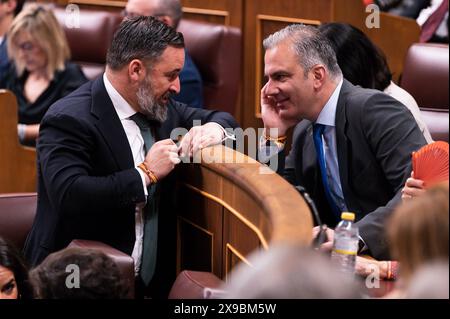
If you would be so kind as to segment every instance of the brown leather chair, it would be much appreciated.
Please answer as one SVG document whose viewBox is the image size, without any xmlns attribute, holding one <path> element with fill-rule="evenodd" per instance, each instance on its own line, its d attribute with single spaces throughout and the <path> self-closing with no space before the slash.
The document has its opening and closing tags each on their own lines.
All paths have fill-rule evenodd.
<svg viewBox="0 0 450 319">
<path fill-rule="evenodd" d="M 90 79 L 94 79 L 104 71 L 106 60 L 106 54 L 112 40 L 115 31 L 123 18 L 119 13 L 99 10 L 82 8 L 79 12 L 79 28 L 67 26 L 67 21 L 71 21 L 71 13 L 67 13 L 65 7 L 54 7 L 53 11 L 58 20 L 63 27 L 67 37 L 71 51 L 73 61 L 79 64 L 86 76 Z"/>
<path fill-rule="evenodd" d="M 36 211 L 37 203 L 37 193 L 11 193 L 9 194 L 0 194 L 0 236 L 9 241 L 19 249 L 23 248 L 26 238 L 32 226 Z"/>
<path fill-rule="evenodd" d="M 168 297 L 170 299 L 211 299 L 219 297 L 225 292 L 219 289 L 224 283 L 224 282 L 212 273 L 207 272 L 184 270 L 177 277 L 172 287 Z"/>
<path fill-rule="evenodd" d="M 412 45 L 408 51 L 405 61 L 403 74 L 401 80 L 401 86 L 413 96 L 417 102 L 422 112 L 423 117 L 429 129 L 433 139 L 449 141 L 449 128 L 448 124 L 449 118 L 449 46 L 443 44 L 417 43 Z"/>
<path fill-rule="evenodd" d="M 37 193 L 12 193 L 10 194 L 0 194 L 0 236 L 14 244 L 20 251 L 23 247 L 27 236 L 31 229 L 36 212 L 37 204 Z M 73 240 L 68 247 L 75 247 L 97 249 L 101 251 L 113 259 L 116 263 L 124 278 L 127 282 L 129 286 L 129 299 L 134 297 L 135 276 L 134 273 L 134 262 L 131 256 L 127 255 L 122 252 L 103 243 L 94 241 L 82 240 Z"/>
<path fill-rule="evenodd" d="M 241 31 L 237 28 L 217 24 L 213 24 L 189 20 L 181 20 L 178 29 L 184 35 L 186 47 L 194 62 L 198 68 L 203 80 L 204 100 L 205 108 L 225 111 L 234 114 L 238 100 L 241 75 Z"/>
</svg>

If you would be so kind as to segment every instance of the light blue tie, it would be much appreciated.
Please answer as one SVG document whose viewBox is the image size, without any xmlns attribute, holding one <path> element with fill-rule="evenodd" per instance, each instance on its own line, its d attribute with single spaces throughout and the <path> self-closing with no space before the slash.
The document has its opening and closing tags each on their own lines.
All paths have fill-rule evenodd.
<svg viewBox="0 0 450 319">
<path fill-rule="evenodd" d="M 339 220 L 341 211 L 336 204 L 331 194 L 330 187 L 328 181 L 326 168 L 325 161 L 325 157 L 323 143 L 322 138 L 326 125 L 320 124 L 313 124 L 313 135 L 314 143 L 320 168 L 321 173 L 321 177 L 325 192 L 326 197 L 333 213 Z"/>
<path fill-rule="evenodd" d="M 148 193 L 147 202 L 144 208 L 144 231 L 143 242 L 142 259 L 140 271 L 140 275 L 145 285 L 148 285 L 153 277 L 156 268 L 157 250 L 158 224 L 158 210 L 156 196 L 156 185 L 152 184 L 148 187 Z M 137 113 L 130 117 L 137 125 L 140 129 L 144 142 L 145 155 L 155 142 L 151 132 L 150 124 L 144 115 L 140 113 Z"/>
</svg>

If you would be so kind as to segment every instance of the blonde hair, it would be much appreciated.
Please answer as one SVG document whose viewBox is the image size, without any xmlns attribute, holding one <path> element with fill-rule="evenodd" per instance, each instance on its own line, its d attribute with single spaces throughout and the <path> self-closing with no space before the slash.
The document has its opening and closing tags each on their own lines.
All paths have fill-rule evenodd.
<svg viewBox="0 0 450 319">
<path fill-rule="evenodd" d="M 388 236 L 390 241 L 392 257 L 400 262 L 401 278 L 407 282 L 418 268 L 428 262 L 441 259 L 448 259 L 449 253 L 449 186 L 447 182 L 435 186 L 427 190 L 425 194 L 410 201 L 400 206 L 394 213 L 390 220 L 388 228 Z"/>
<path fill-rule="evenodd" d="M 70 51 L 65 34 L 52 11 L 42 6 L 31 4 L 21 11 L 14 20 L 8 33 L 8 54 L 10 58 L 14 60 L 18 76 L 21 76 L 25 70 L 25 63 L 18 58 L 18 48 L 14 41 L 18 34 L 23 31 L 27 32 L 38 44 L 41 49 L 45 52 L 47 58 L 46 73 L 50 80 L 53 79 L 54 73 L 65 69 L 65 61 L 70 59 Z"/>
</svg>

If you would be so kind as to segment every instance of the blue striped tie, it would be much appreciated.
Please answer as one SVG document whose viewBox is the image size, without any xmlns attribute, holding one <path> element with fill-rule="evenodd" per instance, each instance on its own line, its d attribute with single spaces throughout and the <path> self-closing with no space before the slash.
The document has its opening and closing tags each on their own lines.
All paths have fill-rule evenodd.
<svg viewBox="0 0 450 319">
<path fill-rule="evenodd" d="M 320 168 L 321 173 L 321 177 L 325 192 L 326 197 L 334 215 L 339 219 L 340 215 L 340 210 L 336 204 L 331 194 L 327 176 L 326 166 L 324 150 L 322 138 L 326 125 L 320 124 L 313 124 L 313 135 L 314 143 Z"/>
</svg>

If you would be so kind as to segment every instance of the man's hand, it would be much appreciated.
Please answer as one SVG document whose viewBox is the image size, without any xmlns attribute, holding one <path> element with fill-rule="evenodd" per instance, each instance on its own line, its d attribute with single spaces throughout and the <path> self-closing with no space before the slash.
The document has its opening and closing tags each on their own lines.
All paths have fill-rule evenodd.
<svg viewBox="0 0 450 319">
<path fill-rule="evenodd" d="M 210 122 L 212 123 L 207 123 L 201 126 L 196 126 L 191 129 L 183 138 L 180 145 L 180 151 L 181 157 L 187 156 L 192 157 L 197 151 L 212 145 L 215 145 L 221 143 L 224 136 L 224 131 L 218 123 Z"/>
<path fill-rule="evenodd" d="M 178 148 L 174 142 L 170 139 L 166 139 L 157 142 L 153 145 L 147 154 L 145 159 L 145 163 L 149 169 L 155 175 L 158 180 L 160 180 L 169 174 L 180 161 L 178 154 Z"/>
<path fill-rule="evenodd" d="M 403 189 L 402 190 L 402 200 L 405 201 L 409 200 L 415 197 L 422 195 L 425 191 L 424 185 L 424 181 L 417 179 L 414 178 L 414 172 L 412 172 L 410 178 L 408 178 Z"/>
<path fill-rule="evenodd" d="M 261 89 L 261 112 L 262 118 L 267 135 L 274 135 L 269 133 L 271 129 L 278 129 L 278 132 L 273 137 L 277 137 L 286 135 L 287 130 L 299 122 L 296 120 L 291 120 L 283 119 L 281 113 L 281 109 L 277 105 L 275 97 L 267 94 L 266 90 L 268 83 Z"/>
<path fill-rule="evenodd" d="M 321 245 L 319 249 L 322 251 L 327 252 L 331 252 L 332 248 L 333 248 L 334 234 L 334 230 L 333 230 L 329 228 L 326 229 L 327 241 Z M 320 228 L 321 227 L 317 226 L 313 228 L 312 233 L 312 237 L 313 239 L 318 235 Z"/>
</svg>

